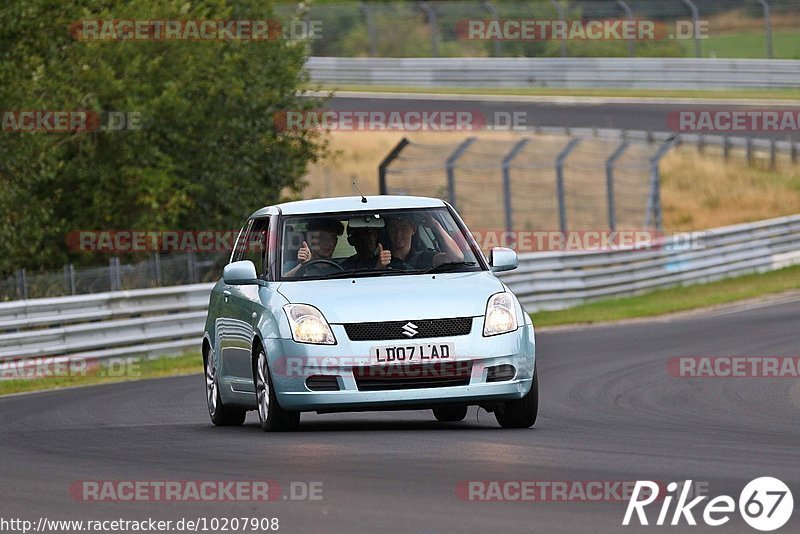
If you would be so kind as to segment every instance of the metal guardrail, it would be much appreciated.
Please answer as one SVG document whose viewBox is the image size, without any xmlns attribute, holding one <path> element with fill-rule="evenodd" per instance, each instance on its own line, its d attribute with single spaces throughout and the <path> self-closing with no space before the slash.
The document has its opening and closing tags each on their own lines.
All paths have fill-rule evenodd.
<svg viewBox="0 0 800 534">
<path fill-rule="evenodd" d="M 800 86 L 800 61 L 794 60 L 672 58 L 354 58 L 310 57 L 305 65 L 312 81 L 325 84 L 402 86 L 415 87 L 486 87 L 509 88 L 538 87 L 580 88 L 673 89 L 726 89 L 795 88 Z"/>
<path fill-rule="evenodd" d="M 654 248 L 591 252 L 540 252 L 521 254 L 519 269 L 500 275 L 531 312 L 544 309 L 559 309 L 596 299 L 635 294 L 667 286 L 701 282 L 752 272 L 762 272 L 800 263 L 800 214 L 768 220 L 714 229 L 703 233 L 702 248 L 684 250 L 673 239 L 666 239 Z M 199 349 L 206 309 L 212 284 L 196 284 L 185 286 L 0 303 L 0 362 L 43 357 L 99 358 L 172 354 Z"/>
<path fill-rule="evenodd" d="M 162 288 L 111 292 L 77 296 L 35 299 L 0 303 L 0 362 L 29 358 L 64 356 L 80 358 L 103 358 L 121 356 L 155 356 L 197 349 L 202 330 L 212 284 L 194 284 Z"/>
<path fill-rule="evenodd" d="M 756 272 L 764 272 L 800 263 L 800 215 L 714 229 L 701 233 L 698 248 L 687 248 L 671 239 L 665 239 L 654 248 L 591 252 L 547 252 L 521 254 L 519 268 L 501 277 L 512 289 L 529 311 L 562 309 L 593 300 L 639 294 L 664 287 L 717 280 L 734 275 Z"/>
</svg>

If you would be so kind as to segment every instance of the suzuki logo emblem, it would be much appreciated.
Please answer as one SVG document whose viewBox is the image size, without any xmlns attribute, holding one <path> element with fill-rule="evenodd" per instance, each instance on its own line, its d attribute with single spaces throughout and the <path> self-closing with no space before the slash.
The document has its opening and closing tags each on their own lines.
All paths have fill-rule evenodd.
<svg viewBox="0 0 800 534">
<path fill-rule="evenodd" d="M 418 334 L 417 326 L 414 323 L 408 322 L 402 328 L 403 333 L 406 337 L 411 338 Z"/>
</svg>

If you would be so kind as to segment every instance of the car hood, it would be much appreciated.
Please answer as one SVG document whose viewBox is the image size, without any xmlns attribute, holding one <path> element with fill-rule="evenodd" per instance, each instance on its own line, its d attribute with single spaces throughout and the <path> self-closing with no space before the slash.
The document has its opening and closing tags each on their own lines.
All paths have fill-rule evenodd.
<svg viewBox="0 0 800 534">
<path fill-rule="evenodd" d="M 500 281 L 487 271 L 463 273 L 445 273 L 433 275 L 406 275 L 289 282 L 282 282 L 278 290 L 289 302 L 310 304 L 318 308 L 325 316 L 329 323 L 333 324 L 476 316 L 484 316 L 488 297 L 505 289 Z"/>
</svg>

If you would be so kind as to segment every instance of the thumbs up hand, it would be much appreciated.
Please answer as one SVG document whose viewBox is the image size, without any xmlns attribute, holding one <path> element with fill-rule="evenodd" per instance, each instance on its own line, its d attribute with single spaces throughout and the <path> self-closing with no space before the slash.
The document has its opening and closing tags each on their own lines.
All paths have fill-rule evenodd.
<svg viewBox="0 0 800 534">
<path fill-rule="evenodd" d="M 312 256 L 311 250 L 310 249 L 305 241 L 303 241 L 302 246 L 298 251 L 297 258 L 300 262 L 304 263 L 310 260 Z"/>
<path fill-rule="evenodd" d="M 376 267 L 379 268 L 383 268 L 387 267 L 390 263 L 392 258 L 391 250 L 384 250 L 382 244 L 379 244 L 378 249 L 378 261 Z"/>
</svg>

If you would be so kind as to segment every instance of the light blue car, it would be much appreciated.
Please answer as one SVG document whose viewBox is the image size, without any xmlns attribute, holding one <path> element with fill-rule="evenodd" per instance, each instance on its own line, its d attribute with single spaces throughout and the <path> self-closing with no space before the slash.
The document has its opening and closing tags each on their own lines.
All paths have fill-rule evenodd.
<svg viewBox="0 0 800 534">
<path fill-rule="evenodd" d="M 512 292 L 493 273 L 517 268 L 515 251 L 497 247 L 485 258 L 463 221 L 449 204 L 439 199 L 403 196 L 376 196 L 320 199 L 285 203 L 260 209 L 250 216 L 241 230 L 230 261 L 211 294 L 202 347 L 205 367 L 207 402 L 212 422 L 217 425 L 241 425 L 248 410 L 257 410 L 263 430 L 282 431 L 297 429 L 302 411 L 333 412 L 372 410 L 431 409 L 438 421 L 463 421 L 469 405 L 477 405 L 494 414 L 503 428 L 533 427 L 538 413 L 538 377 L 533 323 Z"/>
</svg>

